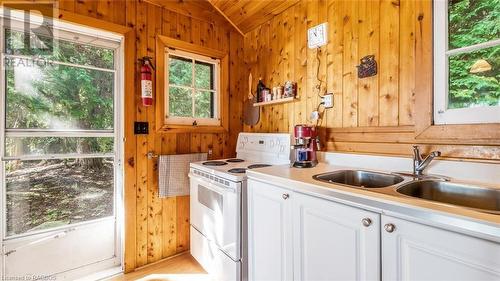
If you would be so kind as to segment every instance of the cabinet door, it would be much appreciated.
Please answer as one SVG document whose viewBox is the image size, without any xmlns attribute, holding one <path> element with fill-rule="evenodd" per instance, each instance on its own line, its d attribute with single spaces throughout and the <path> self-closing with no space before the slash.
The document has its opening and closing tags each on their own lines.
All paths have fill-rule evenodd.
<svg viewBox="0 0 500 281">
<path fill-rule="evenodd" d="M 382 215 L 382 258 L 383 262 L 382 269 L 384 280 L 500 280 L 500 244 L 445 230 Z"/>
<path fill-rule="evenodd" d="M 266 280 L 292 280 L 292 244 L 291 235 L 292 231 L 291 212 L 291 200 L 293 200 L 293 195 L 290 191 L 272 185 L 250 180 L 248 182 L 248 216 L 249 280 L 263 281 Z"/>
<path fill-rule="evenodd" d="M 321 199 L 296 193 L 293 202 L 294 280 L 380 280 L 380 214 Z"/>
</svg>

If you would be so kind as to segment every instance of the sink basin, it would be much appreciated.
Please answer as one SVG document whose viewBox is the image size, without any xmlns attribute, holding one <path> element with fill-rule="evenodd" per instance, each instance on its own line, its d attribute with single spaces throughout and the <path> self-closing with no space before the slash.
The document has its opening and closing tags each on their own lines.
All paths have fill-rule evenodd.
<svg viewBox="0 0 500 281">
<path fill-rule="evenodd" d="M 340 170 L 338 171 L 330 172 L 313 176 L 314 179 L 325 182 L 345 185 L 353 187 L 372 188 L 380 188 L 389 186 L 397 184 L 405 180 L 401 177 L 396 175 L 381 173 L 364 171 L 360 170 Z"/>
<path fill-rule="evenodd" d="M 500 214 L 500 189 L 487 188 L 483 187 L 473 186 L 456 183 L 442 181 L 428 180 L 421 180 L 408 183 L 397 189 L 400 194 L 432 201 L 470 208 L 485 212 Z"/>
</svg>

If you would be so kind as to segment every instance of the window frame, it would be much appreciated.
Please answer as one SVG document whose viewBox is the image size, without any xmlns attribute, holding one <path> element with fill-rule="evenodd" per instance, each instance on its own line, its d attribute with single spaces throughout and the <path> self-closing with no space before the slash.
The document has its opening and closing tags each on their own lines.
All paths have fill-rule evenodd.
<svg viewBox="0 0 500 281">
<path fill-rule="evenodd" d="M 193 132 L 202 133 L 221 133 L 229 131 L 229 55 L 227 51 L 222 51 L 161 35 L 156 35 L 156 69 L 153 83 L 155 88 L 155 96 L 153 101 L 155 108 L 155 130 L 159 133 L 189 133 Z M 165 64 L 167 63 L 165 53 L 166 48 L 178 50 L 216 59 L 220 61 L 219 89 L 218 109 L 219 123 L 214 125 L 205 125 L 189 123 L 187 124 L 170 124 L 165 121 L 167 117 L 165 88 L 167 84 L 165 77 Z"/>
<path fill-rule="evenodd" d="M 220 101 L 220 73 L 221 75 L 220 66 L 220 59 L 180 50 L 167 47 L 165 49 L 165 117 L 165 124 L 193 125 L 194 122 L 199 125 L 203 126 L 207 125 L 212 126 L 219 126 L 221 119 L 219 113 Z M 214 93 L 214 102 L 213 100 L 214 107 L 213 118 L 190 117 L 170 116 L 169 113 L 169 92 L 170 88 L 169 77 L 169 57 L 172 56 L 179 57 L 191 60 L 192 76 L 192 86 L 172 85 L 174 87 L 188 89 L 191 91 L 192 109 L 194 116 L 195 106 L 196 105 L 194 95 L 197 90 L 202 90 L 212 92 Z M 214 86 L 213 90 L 203 89 L 197 89 L 195 82 L 195 65 L 196 61 L 207 63 L 214 66 L 213 78 L 214 80 Z"/>
<path fill-rule="evenodd" d="M 449 85 L 449 56 L 461 54 L 492 47 L 500 46 L 500 39 L 493 40 L 469 46 L 448 50 L 448 1 L 434 1 L 434 15 L 433 27 L 434 41 L 434 91 L 433 104 L 434 123 L 438 125 L 455 124 L 477 124 L 500 123 L 500 106 L 483 106 L 464 108 L 448 109 Z"/>
</svg>

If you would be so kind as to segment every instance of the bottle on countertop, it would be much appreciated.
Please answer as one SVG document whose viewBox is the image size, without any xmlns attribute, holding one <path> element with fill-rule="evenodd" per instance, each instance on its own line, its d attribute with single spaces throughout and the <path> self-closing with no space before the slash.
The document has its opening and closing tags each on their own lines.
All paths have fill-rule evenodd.
<svg viewBox="0 0 500 281">
<path fill-rule="evenodd" d="M 262 81 L 262 77 L 260 77 L 259 80 L 257 87 L 257 102 L 261 102 L 264 101 L 264 96 L 263 98 L 262 92 L 266 87 Z"/>
</svg>

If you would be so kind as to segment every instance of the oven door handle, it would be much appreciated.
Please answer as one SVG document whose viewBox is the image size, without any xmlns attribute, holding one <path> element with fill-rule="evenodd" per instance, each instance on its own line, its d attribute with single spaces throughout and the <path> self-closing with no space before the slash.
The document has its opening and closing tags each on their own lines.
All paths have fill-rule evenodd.
<svg viewBox="0 0 500 281">
<path fill-rule="evenodd" d="M 193 180 L 194 179 L 196 180 L 195 184 L 198 185 L 200 185 L 217 193 L 221 194 L 229 192 L 236 192 L 236 190 L 234 188 L 226 186 L 219 185 L 212 182 L 204 181 L 204 178 L 200 177 L 198 177 L 195 175 L 191 175 Z"/>
</svg>

